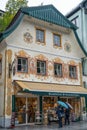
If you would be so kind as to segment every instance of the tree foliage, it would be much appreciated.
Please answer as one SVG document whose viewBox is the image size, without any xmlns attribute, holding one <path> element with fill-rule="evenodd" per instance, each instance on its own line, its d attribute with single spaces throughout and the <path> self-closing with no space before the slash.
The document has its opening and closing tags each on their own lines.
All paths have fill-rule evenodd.
<svg viewBox="0 0 87 130">
<path fill-rule="evenodd" d="M 6 12 L 10 12 L 9 13 L 14 15 L 18 10 L 21 6 L 22 7 L 27 6 L 28 1 L 26 0 L 8 0 L 8 1 L 5 8 Z"/>
<path fill-rule="evenodd" d="M 15 15 L 10 14 L 7 12 L 3 15 L 4 16 L 0 18 L 0 32 L 4 31 L 11 21 L 14 16 Z"/>
<path fill-rule="evenodd" d="M 4 17 L 0 17 L 0 32 L 4 31 L 11 21 L 12 19 L 15 15 L 19 9 L 20 7 L 24 7 L 27 6 L 28 2 L 27 0 L 8 0 L 7 4 L 6 2 L 5 12 L 3 16 Z"/>
</svg>

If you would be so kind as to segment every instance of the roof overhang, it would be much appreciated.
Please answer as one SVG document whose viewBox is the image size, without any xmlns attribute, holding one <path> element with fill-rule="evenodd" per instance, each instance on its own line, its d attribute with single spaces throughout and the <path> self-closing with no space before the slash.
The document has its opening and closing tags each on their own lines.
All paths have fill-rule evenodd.
<svg viewBox="0 0 87 130">
<path fill-rule="evenodd" d="M 22 91 L 21 92 L 33 93 L 34 94 L 40 95 L 44 96 L 42 95 L 55 96 L 64 96 L 75 97 L 86 96 L 87 94 L 87 89 L 83 87 L 78 85 L 79 86 L 69 85 L 62 85 L 50 83 L 44 83 L 30 82 L 19 81 L 15 81 L 16 84 L 22 88 Z"/>
</svg>

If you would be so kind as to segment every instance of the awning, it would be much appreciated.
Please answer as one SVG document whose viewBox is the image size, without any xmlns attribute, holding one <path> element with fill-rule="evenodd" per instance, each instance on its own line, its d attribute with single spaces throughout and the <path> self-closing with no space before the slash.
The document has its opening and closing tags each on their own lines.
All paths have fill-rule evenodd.
<svg viewBox="0 0 87 130">
<path fill-rule="evenodd" d="M 62 85 L 50 83 L 43 83 L 31 82 L 17 81 L 16 80 L 17 85 L 18 85 L 22 88 L 22 92 L 28 92 L 39 95 L 43 95 L 56 96 L 77 96 L 75 97 L 87 95 L 87 89 L 78 85 L 77 86 L 71 85 Z"/>
</svg>

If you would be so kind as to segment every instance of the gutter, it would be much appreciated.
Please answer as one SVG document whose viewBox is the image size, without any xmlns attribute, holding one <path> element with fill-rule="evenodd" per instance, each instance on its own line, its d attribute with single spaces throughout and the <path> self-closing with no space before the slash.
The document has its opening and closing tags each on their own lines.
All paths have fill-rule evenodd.
<svg viewBox="0 0 87 130">
<path fill-rule="evenodd" d="M 85 55 L 86 57 L 87 55 L 87 53 L 84 47 L 83 47 L 81 42 L 78 36 L 76 31 L 74 29 L 73 31 L 79 44 L 81 48 Z"/>
</svg>

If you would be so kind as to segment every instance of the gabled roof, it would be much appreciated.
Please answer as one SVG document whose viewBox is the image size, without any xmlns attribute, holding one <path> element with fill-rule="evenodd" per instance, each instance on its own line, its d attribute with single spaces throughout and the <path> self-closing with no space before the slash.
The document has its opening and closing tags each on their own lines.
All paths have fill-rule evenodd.
<svg viewBox="0 0 87 130">
<path fill-rule="evenodd" d="M 23 18 L 23 17 L 25 14 L 32 17 L 36 18 L 43 21 L 48 22 L 53 24 L 58 25 L 62 27 L 69 28 L 75 31 L 77 28 L 76 26 L 65 17 L 64 16 L 64 15 L 59 12 L 53 5 L 46 5 L 42 6 L 28 7 L 23 7 L 19 9 L 19 10 L 11 22 L 7 28 L 4 32 L 0 33 L 0 41 L 1 41 L 12 33 L 20 23 Z M 84 48 L 81 47 L 85 54 L 87 53 L 85 52 Z"/>
<path fill-rule="evenodd" d="M 46 5 L 44 6 L 30 7 L 25 7 L 21 8 L 21 10 L 24 14 L 28 14 L 28 15 L 41 20 L 52 23 L 53 24 L 59 25 L 67 28 L 72 28 L 77 29 L 77 27 L 69 21 L 67 21 L 69 20 L 65 18 L 53 5 Z"/>
<path fill-rule="evenodd" d="M 27 7 L 23 7 L 19 9 L 19 10 L 15 16 L 12 21 L 4 32 L 0 34 L 0 41 L 1 41 L 6 37 L 9 35 L 10 35 L 10 33 L 14 31 L 19 24 L 24 15 L 25 14 L 41 20 L 54 24 L 67 28 L 70 28 L 75 30 L 78 28 L 73 24 L 66 18 L 52 5 L 45 5 L 43 6 Z"/>
</svg>

